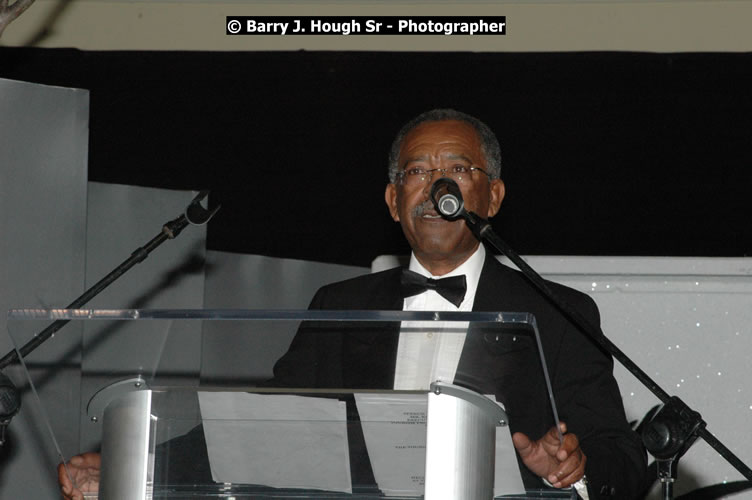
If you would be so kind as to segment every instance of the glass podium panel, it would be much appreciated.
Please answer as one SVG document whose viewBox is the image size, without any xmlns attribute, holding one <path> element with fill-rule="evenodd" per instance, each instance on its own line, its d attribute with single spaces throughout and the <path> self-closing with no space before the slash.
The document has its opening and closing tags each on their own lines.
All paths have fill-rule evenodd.
<svg viewBox="0 0 752 500">
<path fill-rule="evenodd" d="M 467 491 L 460 498 L 576 498 L 573 490 L 548 489 L 517 460 L 509 433 L 522 431 L 536 440 L 558 421 L 534 316 L 526 313 L 459 313 L 455 312 L 242 310 L 10 310 L 9 332 L 24 367 L 24 405 L 36 404 L 46 417 L 47 435 L 41 441 L 64 461 L 82 452 L 101 451 L 102 463 L 98 492 L 87 493 L 87 498 L 266 498 L 438 498 L 434 490 Z M 273 378 L 202 382 L 201 336 L 224 329 L 262 341 L 271 337 L 294 338 L 286 351 L 268 354 L 277 359 Z M 418 361 L 396 363 L 400 334 L 420 346 Z M 70 322 L 31 352 L 23 348 L 54 321 Z M 70 384 L 79 386 L 66 393 L 50 382 L 67 371 L 78 372 Z M 56 420 L 62 406 L 81 408 L 77 423 Z M 227 358 L 242 358 L 244 353 L 228 347 Z M 69 467 L 69 475 L 74 484 L 81 477 Z M 81 345 L 70 342 L 81 331 Z M 448 370 L 433 370 L 437 360 Z"/>
</svg>

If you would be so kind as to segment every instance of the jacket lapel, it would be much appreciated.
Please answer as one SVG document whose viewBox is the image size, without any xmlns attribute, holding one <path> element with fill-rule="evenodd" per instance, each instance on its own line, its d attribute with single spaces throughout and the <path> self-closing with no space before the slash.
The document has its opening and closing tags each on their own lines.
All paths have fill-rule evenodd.
<svg viewBox="0 0 752 500">
<path fill-rule="evenodd" d="M 506 269 L 498 262 L 493 254 L 487 250 L 484 264 L 481 272 L 472 311 L 477 312 L 497 312 L 506 312 L 503 310 L 505 302 L 509 300 L 510 293 L 509 292 L 510 284 L 509 279 L 505 279 Z"/>
</svg>

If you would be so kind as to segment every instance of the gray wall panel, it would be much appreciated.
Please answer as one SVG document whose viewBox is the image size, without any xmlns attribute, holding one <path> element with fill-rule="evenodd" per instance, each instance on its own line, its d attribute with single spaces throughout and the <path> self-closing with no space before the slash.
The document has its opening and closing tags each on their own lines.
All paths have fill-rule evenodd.
<svg viewBox="0 0 752 500">
<path fill-rule="evenodd" d="M 89 92 L 85 90 L 61 88 L 0 79 L 0 236 L 0 330 L 6 331 L 6 309 L 23 307 L 63 307 L 83 291 L 84 277 Z M 59 460 L 38 407 L 17 367 L 6 370 L 23 389 L 23 408 L 10 425 L 10 443 L 1 451 L 0 498 L 58 498 L 54 468 Z M 77 358 L 63 359 L 61 355 L 80 343 L 81 330 L 70 325 L 29 359 L 38 363 L 38 389 L 43 397 L 54 397 L 56 404 L 53 425 L 66 449 L 78 442 L 77 432 L 63 433 L 62 429 L 75 428 L 78 419 L 79 375 Z M 3 333 L 0 337 L 0 348 L 4 352 L 11 348 L 10 339 Z M 25 341 L 35 332 L 26 327 L 23 336 Z"/>
</svg>

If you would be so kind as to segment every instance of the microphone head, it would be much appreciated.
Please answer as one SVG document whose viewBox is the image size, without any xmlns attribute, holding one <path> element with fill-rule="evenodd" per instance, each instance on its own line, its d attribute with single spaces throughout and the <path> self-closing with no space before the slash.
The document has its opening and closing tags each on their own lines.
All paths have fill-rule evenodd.
<svg viewBox="0 0 752 500">
<path fill-rule="evenodd" d="M 452 195 L 447 194 L 440 197 L 438 201 L 439 213 L 446 216 L 453 216 L 459 211 L 460 207 L 459 203 L 456 197 Z"/>
<path fill-rule="evenodd" d="M 443 177 L 434 182 L 431 188 L 430 197 L 436 210 L 440 215 L 446 219 L 451 221 L 459 219 L 464 213 L 464 202 L 461 191 L 456 182 L 449 178 Z"/>
</svg>

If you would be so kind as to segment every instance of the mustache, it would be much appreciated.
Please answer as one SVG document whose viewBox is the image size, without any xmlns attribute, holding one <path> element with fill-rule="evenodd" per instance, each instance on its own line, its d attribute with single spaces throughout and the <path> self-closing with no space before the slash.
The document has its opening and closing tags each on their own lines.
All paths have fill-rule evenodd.
<svg viewBox="0 0 752 500">
<path fill-rule="evenodd" d="M 420 217 L 427 213 L 434 215 L 435 213 L 433 202 L 431 200 L 427 200 L 419 205 L 417 205 L 411 209 L 411 213 L 412 217 Z"/>
</svg>

